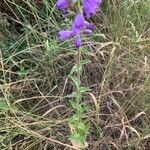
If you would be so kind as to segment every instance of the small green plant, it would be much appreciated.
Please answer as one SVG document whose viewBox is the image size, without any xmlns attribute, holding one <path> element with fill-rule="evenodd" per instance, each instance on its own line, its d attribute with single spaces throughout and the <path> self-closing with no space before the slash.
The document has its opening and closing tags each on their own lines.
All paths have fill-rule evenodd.
<svg viewBox="0 0 150 150">
<path fill-rule="evenodd" d="M 97 10 L 102 1 L 100 0 L 88 0 L 90 1 L 82 0 L 84 1 L 78 0 L 58 0 L 56 4 L 57 8 L 67 13 L 68 10 L 70 10 L 70 6 L 74 8 L 75 19 L 73 21 L 71 30 L 63 30 L 59 32 L 59 38 L 62 42 L 69 38 L 74 38 L 75 42 L 75 45 L 77 49 L 77 53 L 76 62 L 75 66 L 73 67 L 70 74 L 70 78 L 71 78 L 75 86 L 74 85 L 75 92 L 73 93 L 75 98 L 71 101 L 71 104 L 74 109 L 75 114 L 71 117 L 70 122 L 71 134 L 70 139 L 73 145 L 74 146 L 80 149 L 85 148 L 88 146 L 86 140 L 89 128 L 89 121 L 83 118 L 83 114 L 86 109 L 86 108 L 82 102 L 83 95 L 90 90 L 86 87 L 82 86 L 80 78 L 82 74 L 82 69 L 84 64 L 89 63 L 89 61 L 83 60 L 81 60 L 81 54 L 82 56 L 81 49 L 81 45 L 82 35 L 86 34 L 87 35 L 92 34 L 92 33 L 95 28 L 96 27 L 92 24 L 94 23 L 89 23 L 86 19 L 90 18 L 91 16 L 96 14 L 96 10 Z"/>
<path fill-rule="evenodd" d="M 70 77 L 73 82 L 75 86 L 75 88 L 74 86 L 75 92 L 73 93 L 74 99 L 71 101 L 70 102 L 71 104 L 74 109 L 74 115 L 70 118 L 70 122 L 69 122 L 71 130 L 71 134 L 70 139 L 72 143 L 75 147 L 82 148 L 84 148 L 88 146 L 87 142 L 86 141 L 90 125 L 88 121 L 89 120 L 87 120 L 83 118 L 83 114 L 86 110 L 87 109 L 82 102 L 83 95 L 87 92 L 91 90 L 90 89 L 86 87 L 83 87 L 81 83 L 80 76 L 82 75 L 82 71 L 83 65 L 88 63 L 91 61 L 85 60 L 81 60 L 80 56 L 82 55 L 78 53 L 82 52 L 78 50 L 77 64 L 72 68 L 70 75 Z"/>
</svg>

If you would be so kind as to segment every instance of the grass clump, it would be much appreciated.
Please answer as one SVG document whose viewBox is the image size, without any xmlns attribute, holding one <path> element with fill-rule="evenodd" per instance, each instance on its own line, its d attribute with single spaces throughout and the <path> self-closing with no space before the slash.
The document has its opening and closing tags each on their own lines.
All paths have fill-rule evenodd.
<svg viewBox="0 0 150 150">
<path fill-rule="evenodd" d="M 76 61 L 76 51 L 69 41 L 61 43 L 57 41 L 57 33 L 64 24 L 61 14 L 54 7 L 55 2 L 51 0 L 36 1 L 28 0 L 18 1 L 20 0 L 4 0 L 0 5 L 0 103 L 0 149 L 4 150 L 11 149 L 21 150 L 62 149 L 78 149 L 72 146 L 69 140 L 71 129 L 68 125 L 71 117 L 74 113 L 73 105 L 70 104 L 71 95 L 75 90 L 73 82 L 69 75 Z M 148 150 L 150 137 L 149 115 L 150 115 L 149 109 L 150 69 L 150 55 L 149 51 L 150 47 L 150 19 L 149 15 L 150 7 L 149 0 L 139 1 L 126 0 L 120 1 L 109 0 L 104 2 L 101 9 L 97 16 L 92 18 L 97 28 L 93 37 L 84 38 L 84 45 L 82 49 L 82 59 L 91 61 L 83 66 L 81 80 L 82 86 L 90 89 L 83 95 L 82 102 L 86 109 L 83 112 L 83 118 L 88 119 L 90 123 L 90 127 L 87 134 L 88 149 L 92 150 L 105 149 L 103 150 L 114 149 L 122 150 L 129 149 L 142 149 Z M 69 20 L 65 20 L 67 27 L 69 24 Z"/>
</svg>

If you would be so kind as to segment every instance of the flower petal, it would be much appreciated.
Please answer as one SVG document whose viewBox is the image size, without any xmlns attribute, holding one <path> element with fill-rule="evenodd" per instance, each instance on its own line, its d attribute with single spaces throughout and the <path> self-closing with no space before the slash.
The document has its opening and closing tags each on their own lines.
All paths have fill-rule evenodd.
<svg viewBox="0 0 150 150">
<path fill-rule="evenodd" d="M 75 40 L 75 45 L 77 49 L 79 49 L 81 45 L 81 40 L 78 36 Z"/>
<path fill-rule="evenodd" d="M 86 22 L 86 29 L 92 30 L 92 32 L 95 28 L 95 25 L 92 23 Z"/>
<path fill-rule="evenodd" d="M 85 29 L 83 33 L 89 35 L 93 33 L 93 31 L 89 29 L 86 29 L 86 31 Z"/>
<path fill-rule="evenodd" d="M 91 15 L 95 15 L 98 8 L 102 2 L 102 0 L 83 0 L 83 6 L 85 14 L 87 18 L 91 17 Z"/>
<path fill-rule="evenodd" d="M 61 10 L 63 10 L 69 7 L 69 0 L 58 0 L 56 3 L 56 7 Z"/>
<path fill-rule="evenodd" d="M 72 31 L 63 30 L 58 33 L 59 34 L 58 38 L 59 36 L 59 40 L 64 41 L 67 39 L 72 37 Z"/>
<path fill-rule="evenodd" d="M 80 33 L 80 32 L 85 26 L 85 24 L 86 22 L 84 17 L 83 14 L 79 13 L 80 14 L 77 14 L 75 18 L 72 26 L 72 30 L 74 34 L 75 35 L 81 34 Z"/>
</svg>

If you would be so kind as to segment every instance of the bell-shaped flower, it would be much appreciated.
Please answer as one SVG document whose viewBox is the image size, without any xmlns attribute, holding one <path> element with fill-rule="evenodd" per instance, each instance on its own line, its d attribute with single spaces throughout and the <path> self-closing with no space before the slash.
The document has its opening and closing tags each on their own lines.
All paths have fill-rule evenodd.
<svg viewBox="0 0 150 150">
<path fill-rule="evenodd" d="M 86 21 L 82 13 L 80 13 L 76 15 L 72 25 L 72 27 L 71 31 L 67 30 L 63 30 L 59 32 L 59 39 L 62 41 L 64 41 L 72 37 L 76 38 L 75 39 L 75 45 L 77 49 L 80 48 L 81 44 L 81 40 L 80 36 L 82 33 L 85 34 L 92 34 L 92 33 L 95 28 L 95 26 L 93 24 Z"/>
<path fill-rule="evenodd" d="M 102 2 L 102 0 L 83 0 L 83 7 L 85 14 L 87 18 L 91 17 L 91 16 L 96 14 L 98 8 Z"/>
<path fill-rule="evenodd" d="M 59 32 L 58 35 L 59 40 L 63 41 L 67 40 L 67 39 L 72 37 L 73 36 L 72 31 L 64 30 L 63 30 Z"/>
<path fill-rule="evenodd" d="M 69 6 L 69 0 L 57 0 L 56 5 L 57 8 L 61 10 L 67 9 Z"/>
<path fill-rule="evenodd" d="M 92 30 L 92 31 L 96 28 L 94 24 L 92 23 L 86 22 L 86 29 Z"/>
<path fill-rule="evenodd" d="M 75 45 L 77 49 L 79 49 L 81 45 L 81 38 L 80 37 L 76 37 L 75 41 Z"/>
<path fill-rule="evenodd" d="M 81 33 L 80 32 L 85 26 L 85 24 L 86 22 L 84 17 L 83 14 L 79 13 L 80 14 L 77 14 L 74 20 L 72 27 L 72 32 L 75 34 L 73 35 L 77 35 Z"/>
</svg>

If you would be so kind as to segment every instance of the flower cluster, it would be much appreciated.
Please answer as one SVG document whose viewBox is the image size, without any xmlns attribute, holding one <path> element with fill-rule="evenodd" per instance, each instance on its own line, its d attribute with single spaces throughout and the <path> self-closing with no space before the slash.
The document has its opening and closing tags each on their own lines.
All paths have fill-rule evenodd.
<svg viewBox="0 0 150 150">
<path fill-rule="evenodd" d="M 74 37 L 75 39 L 75 46 L 78 48 L 80 48 L 81 44 L 81 40 L 80 35 L 83 34 L 91 34 L 95 28 L 94 24 L 92 23 L 87 22 L 85 18 L 90 18 L 91 16 L 96 14 L 97 10 L 100 5 L 102 1 L 103 0 L 58 0 L 56 3 L 57 8 L 61 10 L 66 11 L 72 4 L 75 5 L 78 3 L 80 7 L 78 12 L 77 13 L 73 22 L 72 27 L 70 30 L 63 30 L 59 32 L 59 39 L 62 41 L 64 41 L 69 38 Z"/>
</svg>

